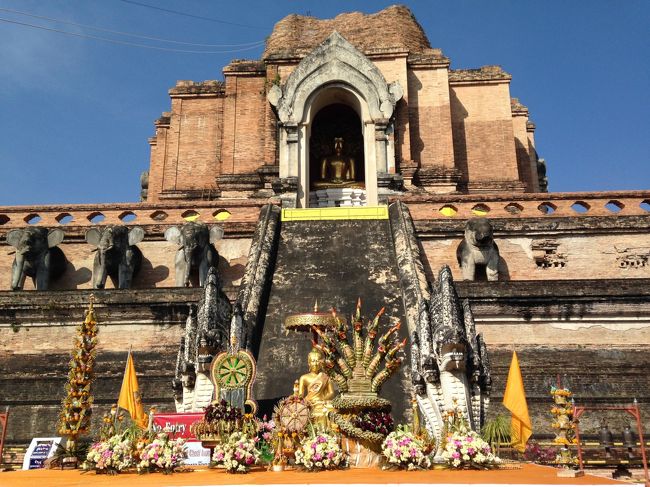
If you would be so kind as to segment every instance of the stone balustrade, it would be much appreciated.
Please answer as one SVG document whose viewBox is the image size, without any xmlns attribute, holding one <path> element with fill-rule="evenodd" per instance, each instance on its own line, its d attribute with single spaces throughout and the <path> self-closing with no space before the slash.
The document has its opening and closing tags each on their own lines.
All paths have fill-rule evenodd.
<svg viewBox="0 0 650 487">
<path fill-rule="evenodd" d="M 650 216 L 650 191 L 626 191 L 622 192 L 509 194 L 435 195 L 431 194 L 419 195 L 406 194 L 398 197 L 408 205 L 414 220 L 466 219 L 478 216 L 494 218 L 602 217 L 621 216 Z M 0 230 L 24 227 L 29 225 L 53 227 L 87 227 L 112 224 L 141 225 L 166 225 L 181 224 L 186 221 L 200 221 L 206 223 L 221 223 L 227 226 L 231 223 L 256 223 L 261 205 L 269 200 L 222 200 L 214 202 L 149 204 L 145 203 L 89 204 L 0 207 Z"/>
<path fill-rule="evenodd" d="M 253 223 L 257 221 L 259 210 L 266 200 L 222 200 L 218 202 L 152 204 L 140 203 L 88 204 L 0 207 L 0 230 L 23 227 L 30 225 L 52 227 L 88 227 L 99 225 L 119 224 L 144 226 L 151 225 L 168 225 L 181 224 L 187 221 L 195 221 L 224 224 L 235 223 Z"/>
<path fill-rule="evenodd" d="M 489 218 L 532 218 L 638 216 L 650 216 L 650 191 L 618 191 L 613 192 L 545 193 L 514 194 L 428 195 L 409 195 L 399 198 L 408 205 L 414 220 L 465 219 L 482 216 Z"/>
</svg>

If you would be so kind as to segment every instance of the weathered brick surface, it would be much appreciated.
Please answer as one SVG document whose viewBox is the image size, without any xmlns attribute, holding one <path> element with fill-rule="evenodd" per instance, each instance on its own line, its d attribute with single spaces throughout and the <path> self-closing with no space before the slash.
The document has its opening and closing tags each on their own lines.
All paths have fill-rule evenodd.
<svg viewBox="0 0 650 487">
<path fill-rule="evenodd" d="M 341 14 L 333 19 L 321 19 L 298 15 L 289 15 L 276 24 L 272 33 L 267 41 L 263 59 L 301 57 L 307 54 L 327 38 L 335 29 L 362 51 L 373 51 L 394 48 L 419 52 L 431 47 L 423 30 L 406 6 L 391 6 L 375 14 L 365 15 L 359 12 Z"/>
<path fill-rule="evenodd" d="M 650 260 L 646 264 L 636 267 L 626 264 L 629 256 L 640 255 L 650 258 L 650 246 L 639 243 L 639 237 L 650 225 L 650 217 L 629 217 L 627 228 L 622 225 L 617 230 L 594 218 L 589 226 L 586 220 L 551 222 L 511 221 L 493 220 L 495 238 L 500 254 L 500 279 L 507 280 L 591 279 L 650 278 Z M 421 231 L 421 244 L 425 254 L 425 264 L 432 277 L 441 265 L 449 265 L 455 278 L 462 279 L 462 273 L 456 257 L 456 251 L 463 238 L 464 221 L 445 224 L 445 229 L 437 225 L 418 225 Z M 562 267 L 542 267 L 537 264 L 535 246 L 548 241 L 558 244 L 551 261 L 561 260 L 566 264 Z"/>
<path fill-rule="evenodd" d="M 454 148 L 456 167 L 461 170 L 467 183 L 484 183 L 488 187 L 493 186 L 494 190 L 503 191 L 504 187 L 498 183 L 506 181 L 519 182 L 519 177 L 515 152 L 514 134 L 510 106 L 510 96 L 508 83 L 501 82 L 493 84 L 466 84 L 453 86 L 451 94 L 451 106 Z"/>
<path fill-rule="evenodd" d="M 263 165 L 265 158 L 265 135 L 269 133 L 265 128 L 265 115 L 268 103 L 265 89 L 266 79 L 263 73 L 241 75 L 237 73 L 226 72 L 226 99 L 224 109 L 223 149 L 220 174 L 251 173 Z"/>
<path fill-rule="evenodd" d="M 436 69 L 427 68 L 421 69 L 409 69 L 408 74 L 410 125 L 411 153 L 411 159 L 420 163 L 420 167 L 440 166 L 452 169 L 454 165 L 453 143 L 447 69 L 443 67 Z"/>
</svg>

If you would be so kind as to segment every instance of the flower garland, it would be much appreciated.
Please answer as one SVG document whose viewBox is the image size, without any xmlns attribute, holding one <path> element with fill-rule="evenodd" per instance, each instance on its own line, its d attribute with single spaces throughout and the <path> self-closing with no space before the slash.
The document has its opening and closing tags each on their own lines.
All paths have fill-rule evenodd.
<svg viewBox="0 0 650 487">
<path fill-rule="evenodd" d="M 482 439 L 475 431 L 468 430 L 449 432 L 445 440 L 445 444 L 442 456 L 452 467 L 459 468 L 488 468 L 500 461 L 491 451 L 489 444 Z"/>
<path fill-rule="evenodd" d="M 328 434 L 321 433 L 309 438 L 302 442 L 300 447 L 295 453 L 295 461 L 297 465 L 302 465 L 305 469 L 310 471 L 335 469 L 344 467 L 346 463 L 345 455 L 339 445 L 337 438 Z"/>
<path fill-rule="evenodd" d="M 175 440 L 171 440 L 167 433 L 160 433 L 151 443 L 144 445 L 140 452 L 140 461 L 137 465 L 138 472 L 146 472 L 161 471 L 167 474 L 173 472 L 183 464 L 183 460 L 187 457 L 187 453 L 185 449 L 185 440 L 181 438 Z"/>
<path fill-rule="evenodd" d="M 424 443 L 412 433 L 405 430 L 400 429 L 389 434 L 382 444 L 382 452 L 387 462 L 390 466 L 402 469 L 412 470 L 429 468 L 431 465 L 431 459 L 424 453 L 425 447 Z"/>
<path fill-rule="evenodd" d="M 230 473 L 247 473 L 254 464 L 258 462 L 260 454 L 255 445 L 255 438 L 249 438 L 245 433 L 235 432 L 228 437 L 227 441 L 216 446 L 212 458 L 214 465 L 219 468 L 223 468 Z"/>
</svg>

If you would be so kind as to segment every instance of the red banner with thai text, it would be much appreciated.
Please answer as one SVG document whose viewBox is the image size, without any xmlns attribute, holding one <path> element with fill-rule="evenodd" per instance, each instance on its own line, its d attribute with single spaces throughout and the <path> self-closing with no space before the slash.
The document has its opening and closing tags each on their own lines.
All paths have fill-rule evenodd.
<svg viewBox="0 0 650 487">
<path fill-rule="evenodd" d="M 168 432 L 171 439 L 179 438 L 183 438 L 187 440 L 196 440 L 195 436 L 190 431 L 190 427 L 193 423 L 203 419 L 204 413 L 202 412 L 195 413 L 154 413 L 152 424 L 152 429 L 157 432 Z"/>
</svg>

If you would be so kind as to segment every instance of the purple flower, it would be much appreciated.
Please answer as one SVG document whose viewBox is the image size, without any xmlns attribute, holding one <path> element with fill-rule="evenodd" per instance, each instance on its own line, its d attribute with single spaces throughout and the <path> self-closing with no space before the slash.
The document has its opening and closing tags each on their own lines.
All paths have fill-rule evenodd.
<svg viewBox="0 0 650 487">
<path fill-rule="evenodd" d="M 456 452 L 452 453 L 452 458 L 457 459 L 459 459 L 461 455 L 460 454 L 459 452 Z"/>
</svg>

